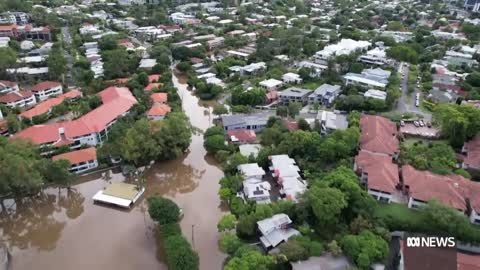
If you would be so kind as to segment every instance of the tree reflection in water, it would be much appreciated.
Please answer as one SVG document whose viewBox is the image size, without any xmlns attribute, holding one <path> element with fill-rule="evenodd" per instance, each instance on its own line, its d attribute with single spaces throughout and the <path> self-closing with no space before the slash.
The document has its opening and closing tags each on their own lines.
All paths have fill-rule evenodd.
<svg viewBox="0 0 480 270">
<path fill-rule="evenodd" d="M 39 250 L 51 250 L 55 249 L 57 243 L 66 224 L 66 218 L 74 219 L 80 216 L 84 212 L 83 204 L 85 200 L 82 194 L 74 190 L 62 190 L 59 192 L 55 189 L 50 189 L 40 193 L 36 196 L 19 199 L 4 201 L 7 208 L 0 213 L 0 240 L 8 244 L 9 248 L 15 248 L 22 249 L 35 248 Z"/>
</svg>

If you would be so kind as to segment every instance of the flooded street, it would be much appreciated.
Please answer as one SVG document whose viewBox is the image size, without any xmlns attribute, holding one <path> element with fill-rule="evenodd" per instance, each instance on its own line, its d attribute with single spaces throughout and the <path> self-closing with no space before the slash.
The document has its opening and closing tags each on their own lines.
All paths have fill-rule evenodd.
<svg viewBox="0 0 480 270">
<path fill-rule="evenodd" d="M 130 211 L 93 204 L 92 196 L 99 190 L 108 185 L 108 181 L 123 181 L 121 174 L 113 174 L 111 179 L 107 181 L 101 178 L 100 174 L 93 174 L 81 179 L 82 183 L 75 186 L 71 191 L 54 189 L 48 189 L 38 197 L 25 199 L 21 202 L 5 201 L 6 211 L 2 211 L 0 218 L 0 238 L 10 249 L 12 256 L 12 269 L 17 270 L 38 269 L 42 270 L 67 269 L 114 269 L 118 270 L 145 269 L 167 269 L 157 243 L 158 233 L 148 214 L 144 198 Z M 154 165 L 147 173 L 146 196 L 161 195 L 171 198 L 183 209 L 185 215 L 181 222 L 183 233 L 200 255 L 200 269 L 214 270 L 220 269 L 225 256 L 217 248 L 218 235 L 216 225 L 222 213 L 220 202 L 217 192 L 219 188 L 218 182 L 223 173 L 214 160 L 207 156 L 203 144 L 203 135 L 198 132 L 192 138 L 192 142 L 188 153 L 179 159 Z M 212 121 L 210 109 L 200 106 L 198 101 L 174 75 L 173 80 L 183 101 L 183 107 L 193 126 L 198 130 L 204 130 L 210 126 Z"/>
</svg>

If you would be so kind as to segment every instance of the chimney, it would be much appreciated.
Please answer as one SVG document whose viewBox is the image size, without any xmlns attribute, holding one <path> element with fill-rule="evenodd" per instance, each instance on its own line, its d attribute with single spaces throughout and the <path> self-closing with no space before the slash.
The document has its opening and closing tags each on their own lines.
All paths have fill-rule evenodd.
<svg viewBox="0 0 480 270">
<path fill-rule="evenodd" d="M 58 129 L 58 132 L 60 136 L 63 136 L 65 133 L 64 128 L 62 127 Z"/>
</svg>

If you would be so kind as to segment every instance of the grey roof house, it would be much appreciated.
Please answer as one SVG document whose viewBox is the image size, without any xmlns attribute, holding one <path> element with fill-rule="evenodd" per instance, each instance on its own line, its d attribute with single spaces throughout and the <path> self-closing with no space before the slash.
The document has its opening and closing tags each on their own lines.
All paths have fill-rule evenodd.
<svg viewBox="0 0 480 270">
<path fill-rule="evenodd" d="M 300 88 L 292 87 L 291 87 L 279 93 L 279 98 L 281 103 L 284 104 L 288 104 L 291 102 L 298 102 L 302 104 L 306 104 L 308 100 L 308 97 L 311 92 L 310 90 Z"/>
<path fill-rule="evenodd" d="M 322 84 L 321 86 L 317 88 L 314 92 L 309 95 L 308 100 L 309 104 L 313 104 L 314 102 L 318 102 L 320 105 L 324 105 L 329 106 L 333 103 L 336 98 L 340 95 L 341 91 L 341 87 L 338 85 Z"/>
<path fill-rule="evenodd" d="M 259 231 L 264 235 L 260 237 L 260 240 L 265 249 L 273 248 L 279 245 L 280 243 L 285 242 L 291 237 L 296 235 L 300 235 L 300 232 L 290 227 L 292 222 L 288 215 L 282 213 L 271 216 L 273 217 L 258 221 L 257 224 Z"/>
<path fill-rule="evenodd" d="M 263 113 L 243 114 L 238 114 L 228 115 L 222 116 L 222 122 L 225 132 L 230 130 L 243 129 L 252 130 L 256 132 L 263 130 L 266 127 L 268 119 L 272 116 L 274 116 L 274 114 L 267 112 L 261 112 Z"/>
</svg>

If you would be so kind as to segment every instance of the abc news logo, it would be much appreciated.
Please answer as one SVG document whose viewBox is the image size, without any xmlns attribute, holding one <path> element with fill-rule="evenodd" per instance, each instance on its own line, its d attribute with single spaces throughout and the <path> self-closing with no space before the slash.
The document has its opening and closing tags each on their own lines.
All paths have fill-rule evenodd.
<svg viewBox="0 0 480 270">
<path fill-rule="evenodd" d="M 407 237 L 407 247 L 418 247 L 439 248 L 452 248 L 456 246 L 456 242 L 454 237 Z"/>
</svg>

